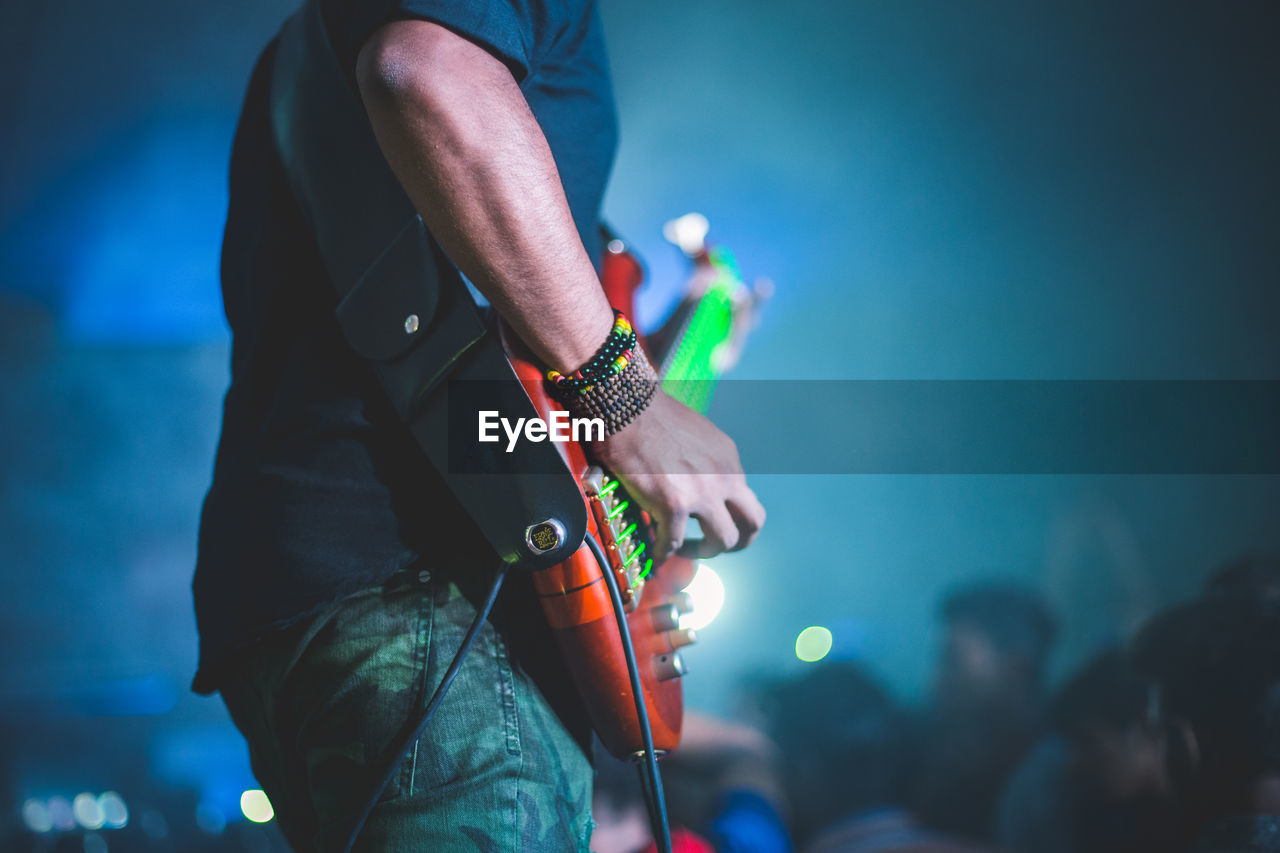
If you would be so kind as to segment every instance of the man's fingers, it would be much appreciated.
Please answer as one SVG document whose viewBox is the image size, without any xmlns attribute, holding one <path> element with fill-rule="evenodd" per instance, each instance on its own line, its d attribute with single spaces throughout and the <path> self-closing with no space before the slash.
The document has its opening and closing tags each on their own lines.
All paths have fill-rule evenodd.
<svg viewBox="0 0 1280 853">
<path fill-rule="evenodd" d="M 657 537 L 658 535 L 657 549 L 661 560 L 665 560 L 679 551 L 683 544 L 685 532 L 688 523 L 689 515 L 681 510 L 665 514 L 665 519 L 659 518 Z"/>
<path fill-rule="evenodd" d="M 709 558 L 737 546 L 739 535 L 738 528 L 733 517 L 723 502 L 717 501 L 705 509 L 694 512 L 694 517 L 698 519 L 704 535 L 704 539 L 686 542 L 680 549 L 680 554 L 695 559 Z"/>
<path fill-rule="evenodd" d="M 744 489 L 744 493 L 728 500 L 726 504 L 737 526 L 739 536 L 737 544 L 728 550 L 741 550 L 753 543 L 764 524 L 766 516 L 764 508 L 750 489 Z"/>
</svg>

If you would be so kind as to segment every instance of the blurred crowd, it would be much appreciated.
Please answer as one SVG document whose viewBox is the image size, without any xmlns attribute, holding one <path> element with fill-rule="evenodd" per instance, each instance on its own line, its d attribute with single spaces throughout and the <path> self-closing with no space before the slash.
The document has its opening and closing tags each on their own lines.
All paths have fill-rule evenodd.
<svg viewBox="0 0 1280 853">
<path fill-rule="evenodd" d="M 1033 590 L 1003 582 L 977 583 L 951 592 L 938 609 L 943 637 L 930 690 L 921 708 L 902 707 L 862 662 L 829 660 L 809 665 L 801 676 L 750 686 L 734 720 L 689 716 L 681 749 L 661 762 L 677 853 L 1131 853 L 1236 853 L 1280 850 L 1280 559 L 1250 556 L 1216 570 L 1195 599 L 1154 615 L 1127 644 L 1102 650 L 1050 691 L 1045 669 L 1059 626 L 1050 606 Z M 596 853 L 632 853 L 654 848 L 634 769 L 600 754 L 594 809 Z"/>
<path fill-rule="evenodd" d="M 1052 685 L 1048 670 L 1060 619 L 1037 591 L 1006 582 L 980 582 L 953 589 L 936 607 L 940 641 L 930 687 L 917 707 L 900 703 L 875 675 L 874 661 L 828 659 L 800 666 L 796 676 L 759 679 L 745 686 L 731 719 L 687 713 L 681 748 L 660 762 L 676 853 L 1239 853 L 1280 850 L 1280 558 L 1254 556 L 1218 568 L 1193 599 L 1154 615 L 1124 644 L 1102 649 Z M 153 790 L 141 778 L 129 789 L 131 818 L 122 830 L 80 831 L 67 816 L 57 832 L 0 831 L 0 849 L 86 853 L 132 850 L 274 853 L 288 849 L 273 823 L 229 822 L 198 803 L 194 792 Z M 598 853 L 646 853 L 655 849 L 636 767 L 597 753 L 592 850 Z"/>
</svg>

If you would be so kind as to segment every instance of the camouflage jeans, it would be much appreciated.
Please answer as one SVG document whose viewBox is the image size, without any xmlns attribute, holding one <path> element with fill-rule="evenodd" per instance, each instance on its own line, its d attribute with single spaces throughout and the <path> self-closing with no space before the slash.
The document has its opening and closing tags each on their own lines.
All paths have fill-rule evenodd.
<svg viewBox="0 0 1280 853">
<path fill-rule="evenodd" d="M 281 831 L 298 851 L 339 850 L 376 771 L 411 715 L 429 699 L 460 645 L 490 576 L 465 581 L 414 568 L 274 634 L 251 650 L 220 687 L 231 716 L 248 742 L 253 771 L 273 804 Z M 549 637 L 521 584 L 526 578 L 513 577 L 441 705 L 374 809 L 354 849 L 366 851 L 586 851 L 590 833 L 591 766 L 583 747 L 582 717 Z"/>
</svg>

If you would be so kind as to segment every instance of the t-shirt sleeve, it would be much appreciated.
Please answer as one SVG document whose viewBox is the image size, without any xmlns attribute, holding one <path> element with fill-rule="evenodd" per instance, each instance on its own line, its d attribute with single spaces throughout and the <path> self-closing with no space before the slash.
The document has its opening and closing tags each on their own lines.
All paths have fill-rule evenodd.
<svg viewBox="0 0 1280 853">
<path fill-rule="evenodd" d="M 438 23 L 477 43 L 505 62 L 511 69 L 517 80 L 523 80 L 532 67 L 533 17 L 528 4 L 511 0 L 397 0 L 395 18 L 417 18 Z"/>
<path fill-rule="evenodd" d="M 346 27 L 353 65 L 355 55 L 368 37 L 380 26 L 393 20 L 416 19 L 430 21 L 441 25 L 485 48 L 508 66 L 517 81 L 523 81 L 533 68 L 533 46 L 536 42 L 535 27 L 544 22 L 534 3 L 523 0 L 382 0 L 378 2 L 346 1 L 352 3 Z"/>
</svg>

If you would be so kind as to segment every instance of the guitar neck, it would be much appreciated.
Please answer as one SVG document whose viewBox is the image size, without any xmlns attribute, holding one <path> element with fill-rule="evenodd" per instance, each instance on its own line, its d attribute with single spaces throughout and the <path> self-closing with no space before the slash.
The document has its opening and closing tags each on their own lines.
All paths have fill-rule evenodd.
<svg viewBox="0 0 1280 853">
<path fill-rule="evenodd" d="M 718 247 L 708 251 L 707 260 L 713 273 L 704 292 L 692 306 L 662 364 L 662 387 L 668 394 L 696 411 L 706 413 L 718 379 L 723 375 L 719 353 L 731 337 L 733 330 L 734 293 L 741 285 L 741 277 L 732 254 Z"/>
</svg>

